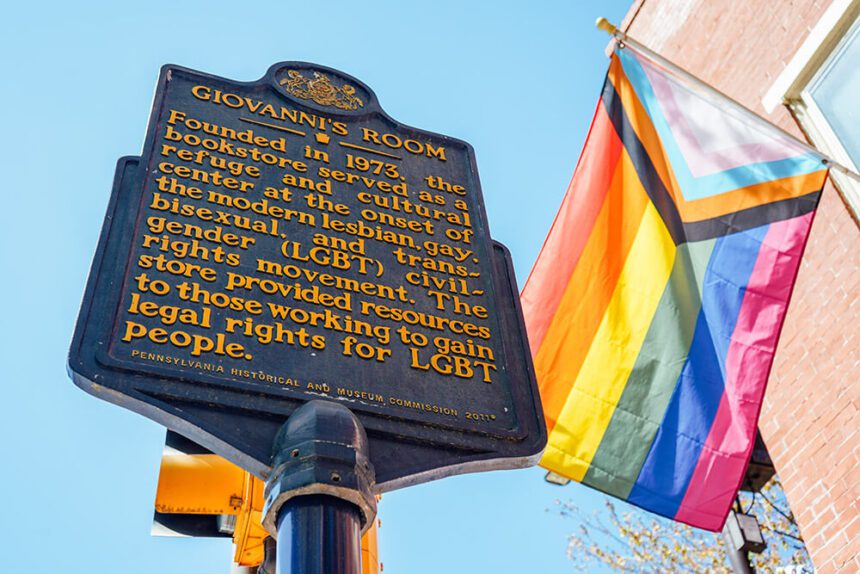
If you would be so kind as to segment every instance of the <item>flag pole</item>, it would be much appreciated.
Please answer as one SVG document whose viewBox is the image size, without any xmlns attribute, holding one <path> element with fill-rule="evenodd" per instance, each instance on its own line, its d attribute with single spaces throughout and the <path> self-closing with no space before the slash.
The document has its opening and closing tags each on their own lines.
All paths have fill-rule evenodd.
<svg viewBox="0 0 860 574">
<path fill-rule="evenodd" d="M 860 183 L 860 174 L 836 161 L 813 146 L 763 117 L 735 99 L 683 69 L 630 37 L 604 17 L 599 17 L 595 24 L 597 28 L 605 32 L 617 40 L 622 46 L 626 45 L 641 53 L 661 66 L 705 91 L 731 102 L 749 119 L 757 123 L 761 123 L 778 132 L 817 155 L 826 166 L 842 173 Z"/>
</svg>

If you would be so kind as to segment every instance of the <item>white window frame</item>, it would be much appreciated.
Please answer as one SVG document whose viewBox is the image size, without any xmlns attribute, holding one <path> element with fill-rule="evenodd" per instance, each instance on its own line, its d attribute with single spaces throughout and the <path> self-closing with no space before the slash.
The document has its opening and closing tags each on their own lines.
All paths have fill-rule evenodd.
<svg viewBox="0 0 860 574">
<path fill-rule="evenodd" d="M 860 22 L 860 0 L 834 0 L 812 29 L 806 39 L 761 100 L 765 109 L 769 114 L 780 104 L 787 106 L 813 144 L 823 152 L 856 174 L 859 166 L 851 159 L 827 120 L 809 92 L 822 70 L 840 46 L 840 42 L 856 23 Z M 856 221 L 860 212 L 860 178 L 832 169 L 831 176 Z"/>
</svg>

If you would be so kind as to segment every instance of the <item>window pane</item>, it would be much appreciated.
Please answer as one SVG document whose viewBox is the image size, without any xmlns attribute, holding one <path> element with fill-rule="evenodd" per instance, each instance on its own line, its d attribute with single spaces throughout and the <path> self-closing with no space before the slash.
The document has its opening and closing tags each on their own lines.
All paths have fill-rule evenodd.
<svg viewBox="0 0 860 574">
<path fill-rule="evenodd" d="M 810 94 L 853 161 L 855 165 L 860 165 L 860 39 L 860 27 L 856 22 L 852 29 L 846 36 L 842 44 L 808 90 Z"/>
</svg>

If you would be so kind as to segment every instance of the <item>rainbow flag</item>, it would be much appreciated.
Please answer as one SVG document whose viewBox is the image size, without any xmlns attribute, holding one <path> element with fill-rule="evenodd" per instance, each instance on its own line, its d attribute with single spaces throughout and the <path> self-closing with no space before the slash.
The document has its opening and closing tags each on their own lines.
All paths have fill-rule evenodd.
<svg viewBox="0 0 860 574">
<path fill-rule="evenodd" d="M 801 257 L 826 174 L 821 156 L 765 122 L 753 122 L 733 104 L 627 47 L 614 53 L 588 138 L 563 203 L 521 296 L 549 433 L 542 467 L 664 516 L 708 530 L 720 530 L 745 473 L 754 442 L 762 398 Z"/>
</svg>

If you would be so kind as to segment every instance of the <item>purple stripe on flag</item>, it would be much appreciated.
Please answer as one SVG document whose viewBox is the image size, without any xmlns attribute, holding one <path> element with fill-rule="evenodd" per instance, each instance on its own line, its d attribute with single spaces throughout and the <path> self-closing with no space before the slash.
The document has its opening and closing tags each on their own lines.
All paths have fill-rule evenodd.
<svg viewBox="0 0 860 574">
<path fill-rule="evenodd" d="M 686 523 L 694 522 L 706 528 L 718 529 L 723 525 L 726 513 L 739 486 L 738 479 L 742 477 L 755 440 L 756 424 L 779 333 L 782 325 L 812 217 L 812 213 L 789 220 L 773 223 L 765 237 L 747 288 L 726 360 L 726 381 L 724 394 L 703 450 L 675 518 Z"/>
<path fill-rule="evenodd" d="M 702 296 L 702 306 L 689 354 L 660 427 L 627 501 L 670 518 L 675 516 L 685 494 L 718 410 L 725 389 L 726 359 L 748 283 L 757 259 L 768 225 L 718 238 L 705 274 Z"/>
</svg>

